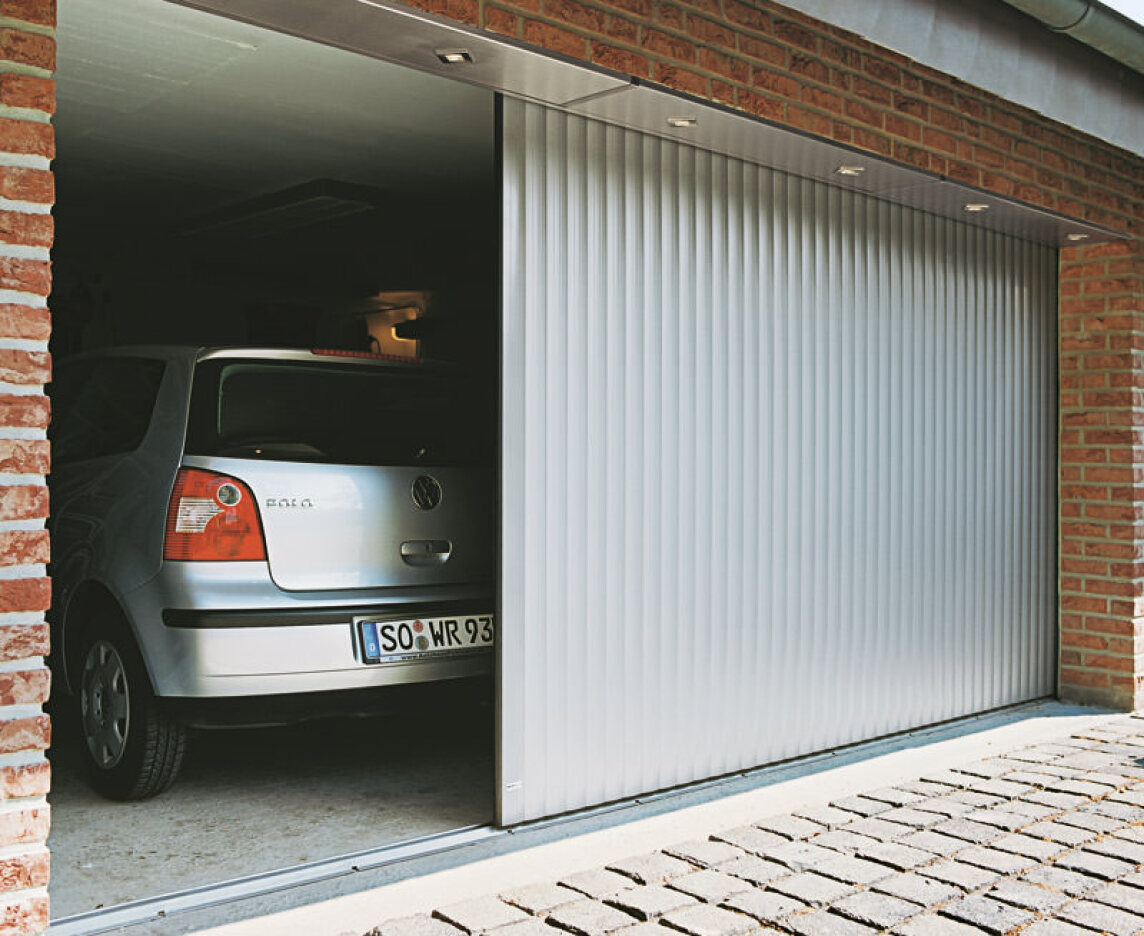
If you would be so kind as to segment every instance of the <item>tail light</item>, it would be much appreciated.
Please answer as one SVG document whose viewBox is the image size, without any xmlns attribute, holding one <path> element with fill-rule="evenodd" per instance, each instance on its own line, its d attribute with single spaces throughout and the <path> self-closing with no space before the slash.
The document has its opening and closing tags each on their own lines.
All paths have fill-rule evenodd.
<svg viewBox="0 0 1144 936">
<path fill-rule="evenodd" d="M 265 545 L 257 507 L 249 488 L 242 482 L 228 476 L 200 469 L 182 468 L 178 472 L 167 513 L 164 558 L 169 560 L 192 561 L 221 561 L 266 560 Z"/>
</svg>

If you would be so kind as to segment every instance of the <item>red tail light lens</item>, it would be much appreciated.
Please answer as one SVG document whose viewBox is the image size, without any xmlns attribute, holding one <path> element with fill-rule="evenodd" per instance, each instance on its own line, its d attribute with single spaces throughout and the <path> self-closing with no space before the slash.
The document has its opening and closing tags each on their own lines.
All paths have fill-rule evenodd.
<svg viewBox="0 0 1144 936">
<path fill-rule="evenodd" d="M 265 545 L 257 507 L 249 488 L 242 482 L 228 476 L 200 469 L 182 468 L 177 475 L 167 514 L 164 559 L 183 561 L 237 561 L 266 559 Z"/>
</svg>

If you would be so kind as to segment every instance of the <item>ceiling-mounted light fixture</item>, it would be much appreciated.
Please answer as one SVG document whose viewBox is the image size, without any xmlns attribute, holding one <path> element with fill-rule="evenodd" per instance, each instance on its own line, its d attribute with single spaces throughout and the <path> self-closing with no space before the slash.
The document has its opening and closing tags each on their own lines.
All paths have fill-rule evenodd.
<svg viewBox="0 0 1144 936">
<path fill-rule="evenodd" d="M 987 211 L 991 208 L 991 205 L 987 203 L 980 203 L 972 202 L 964 204 L 964 211 L 971 213 L 979 213 Z"/>
<path fill-rule="evenodd" d="M 442 63 L 448 65 L 471 64 L 473 60 L 472 56 L 468 49 L 459 48 L 455 49 L 441 49 L 435 50 L 435 54 Z"/>
<path fill-rule="evenodd" d="M 866 166 L 856 165 L 840 165 L 835 169 L 835 173 L 842 176 L 853 177 L 861 176 L 866 170 Z"/>
<path fill-rule="evenodd" d="M 698 122 L 698 118 L 690 116 L 676 116 L 667 118 L 668 125 L 674 128 L 691 128 L 697 126 Z"/>
<path fill-rule="evenodd" d="M 1067 240 L 1071 242 L 1077 242 L 1089 239 L 1089 235 L 1085 233 L 1076 232 L 1066 234 Z"/>
</svg>

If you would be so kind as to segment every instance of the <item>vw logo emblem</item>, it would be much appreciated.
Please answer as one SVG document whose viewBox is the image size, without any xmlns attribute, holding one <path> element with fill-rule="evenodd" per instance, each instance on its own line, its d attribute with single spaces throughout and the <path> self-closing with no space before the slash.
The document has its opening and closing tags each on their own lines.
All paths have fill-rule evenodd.
<svg viewBox="0 0 1144 936">
<path fill-rule="evenodd" d="M 417 508 L 423 510 L 432 510 L 440 503 L 442 496 L 442 488 L 438 481 L 427 475 L 420 475 L 413 482 L 411 491 L 413 502 Z"/>
</svg>

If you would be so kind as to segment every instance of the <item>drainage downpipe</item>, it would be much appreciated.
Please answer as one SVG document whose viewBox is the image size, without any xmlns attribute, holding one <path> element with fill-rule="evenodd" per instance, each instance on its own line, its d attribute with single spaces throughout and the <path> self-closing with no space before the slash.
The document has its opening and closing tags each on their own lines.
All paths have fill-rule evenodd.
<svg viewBox="0 0 1144 936">
<path fill-rule="evenodd" d="M 1077 39 L 1138 72 L 1144 73 L 1144 27 L 1100 3 L 1089 0 L 1005 0 L 1012 6 L 1041 21 L 1051 29 Z"/>
</svg>

